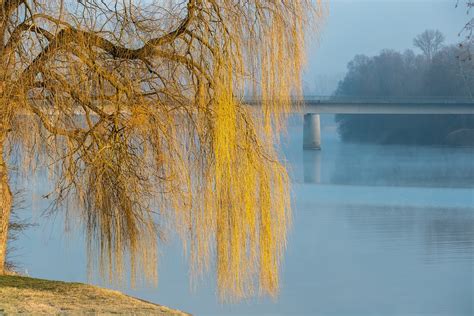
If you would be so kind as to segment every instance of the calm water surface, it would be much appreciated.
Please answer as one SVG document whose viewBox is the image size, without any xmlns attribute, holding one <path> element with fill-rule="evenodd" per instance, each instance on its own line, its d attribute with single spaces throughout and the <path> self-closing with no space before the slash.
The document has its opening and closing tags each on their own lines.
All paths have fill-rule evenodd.
<svg viewBox="0 0 474 316">
<path fill-rule="evenodd" d="M 474 150 L 465 148 L 444 148 L 343 144 L 338 140 L 333 126 L 327 124 L 323 129 L 323 150 L 319 152 L 302 152 L 302 125 L 298 118 L 291 123 L 283 148 L 293 178 L 294 220 L 282 273 L 282 290 L 278 300 L 258 299 L 235 305 L 220 305 L 216 296 L 213 276 L 203 280 L 195 291 L 190 291 L 186 263 L 178 242 L 173 239 L 161 249 L 159 288 L 125 289 L 128 294 L 190 312 L 196 315 L 474 315 Z M 45 224 L 39 220 L 40 226 L 23 236 L 19 245 L 18 258 L 31 276 L 83 282 L 87 281 L 84 247 L 79 233 L 71 233 L 65 238 L 63 222 L 59 217 Z M 33 195 L 31 202 L 33 218 L 37 218 L 46 203 L 40 197 L 44 179 L 29 180 L 27 186 Z"/>
</svg>

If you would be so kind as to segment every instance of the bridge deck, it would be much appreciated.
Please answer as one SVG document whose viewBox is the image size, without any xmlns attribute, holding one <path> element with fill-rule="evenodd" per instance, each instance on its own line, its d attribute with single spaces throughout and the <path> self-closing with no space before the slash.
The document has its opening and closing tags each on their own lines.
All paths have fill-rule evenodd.
<svg viewBox="0 0 474 316">
<path fill-rule="evenodd" d="M 304 105 L 300 108 L 300 112 L 305 113 L 332 114 L 445 114 L 474 114 L 474 102 L 457 102 L 435 101 L 413 101 L 409 102 L 399 101 L 345 101 L 309 100 L 305 100 Z"/>
</svg>

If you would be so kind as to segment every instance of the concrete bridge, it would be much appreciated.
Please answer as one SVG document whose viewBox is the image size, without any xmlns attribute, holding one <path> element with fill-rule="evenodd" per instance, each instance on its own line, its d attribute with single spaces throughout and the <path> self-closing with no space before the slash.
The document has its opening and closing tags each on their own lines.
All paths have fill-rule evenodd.
<svg viewBox="0 0 474 316">
<path fill-rule="evenodd" d="M 344 97 L 334 97 L 318 96 L 305 98 L 299 112 L 304 113 L 303 142 L 303 148 L 309 150 L 317 150 L 321 149 L 320 114 L 411 114 L 415 115 L 424 114 L 435 114 L 439 115 L 460 114 L 469 114 L 474 115 L 474 98 L 426 97 L 404 98 L 366 98 Z"/>
</svg>

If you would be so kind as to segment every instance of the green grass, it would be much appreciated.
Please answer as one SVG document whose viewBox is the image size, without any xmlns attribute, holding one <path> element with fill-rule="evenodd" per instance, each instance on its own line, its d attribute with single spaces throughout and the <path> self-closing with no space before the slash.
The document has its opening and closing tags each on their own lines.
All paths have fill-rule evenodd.
<svg viewBox="0 0 474 316">
<path fill-rule="evenodd" d="M 154 304 L 125 295 L 119 292 L 79 283 L 71 283 L 39 279 L 17 276 L 0 276 L 0 313 L 11 314 L 23 313 L 32 314 L 57 314 L 65 315 L 72 314 L 77 315 L 86 314 L 90 315 L 103 314 L 151 315 L 187 315 L 187 314 L 162 306 Z"/>
</svg>

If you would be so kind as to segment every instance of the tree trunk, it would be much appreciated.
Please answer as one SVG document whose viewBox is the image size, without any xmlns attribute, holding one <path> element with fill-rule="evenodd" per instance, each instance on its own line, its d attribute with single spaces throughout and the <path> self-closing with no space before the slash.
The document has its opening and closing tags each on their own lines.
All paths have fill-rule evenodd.
<svg viewBox="0 0 474 316">
<path fill-rule="evenodd" d="M 7 248 L 8 232 L 9 223 L 12 204 L 12 196 L 9 185 L 8 178 L 8 170 L 3 156 L 3 152 L 4 142 L 6 137 L 5 133 L 1 133 L 4 134 L 0 136 L 0 275 L 5 275 L 5 269 L 6 252 Z"/>
</svg>

